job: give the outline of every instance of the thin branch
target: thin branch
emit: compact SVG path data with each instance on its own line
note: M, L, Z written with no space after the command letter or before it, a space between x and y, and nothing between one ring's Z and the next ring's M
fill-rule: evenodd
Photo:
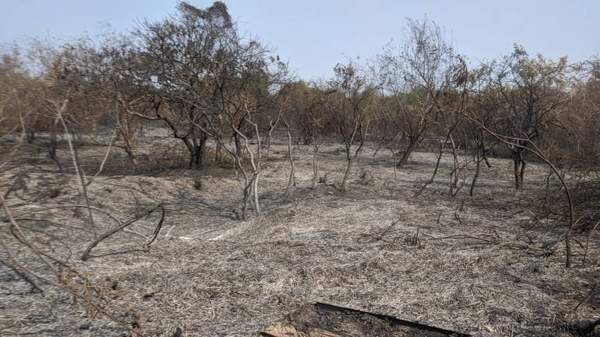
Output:
M88 207L88 213L91 229L94 235L97 236L97 234L93 217L90 207L90 202L87 194L87 190L85 180L85 175L82 171L79 165L77 157L77 153L70 137L67 137L67 140L71 154L74 167L78 180L81 190L83 196ZM66 110L69 100L65 99L61 105L54 101L49 101L55 106L57 117L60 121L64 129L65 134L69 135L69 131L65 121L62 115L62 113ZM74 133L71 134L74 136Z
M159 208L163 208L163 204L161 203L143 214L137 216L133 219L103 234L91 243L88 246L82 255L81 259L84 261L88 260L89 254L93 248L97 246L100 242L118 232L128 226L134 223L138 220L152 213ZM161 224L164 219L164 210L162 216L159 224Z
M144 245L148 247L155 241L155 240L158 236L162 228L163 223L165 218L165 210L164 206L161 206L161 212L162 210L161 218L155 229L153 233L153 237L152 238L149 242Z
M102 171L108 158L114 141L117 137L117 130L115 127L115 131L109 143L107 151L100 166L98 170L88 181L87 186L89 186L93 181Z
M31 288L30 292L35 293L43 293L43 290L37 286L33 280L24 272L21 271L11 264L7 262L5 262L1 257L0 259L0 263L10 269L16 274L29 284L30 284L32 288Z
M596 289L597 287L597 283L594 283L594 284L590 290L580 301L576 306L573 311L574 314L582 304L591 297L591 296Z

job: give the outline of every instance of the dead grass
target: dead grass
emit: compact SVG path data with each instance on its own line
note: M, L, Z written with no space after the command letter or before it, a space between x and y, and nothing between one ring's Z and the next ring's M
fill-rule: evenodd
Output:
M164 202L168 216L158 239L147 252L139 249L153 231L156 218L144 219L98 245L87 263L77 259L93 238L86 226L86 215L66 206L79 203L74 177L66 182L46 173L29 173L28 189L10 196L9 202L19 220L41 247L65 259L98 281L108 279L118 281L111 302L135 311L145 336L172 336L176 328L182 329L184 336L255 336L268 325L309 302L324 302L388 315L480 336L556 336L559 325L600 316L600 293L594 293L576 312L572 311L600 277L600 241L592 240L586 268L565 269L562 239L567 222L557 210L546 220L535 206L539 194L545 187L545 169L532 164L528 170L526 190L515 193L510 178L510 162L492 159L493 169L484 169L472 199L466 187L454 199L448 195L449 165L443 166L435 181L417 199L418 181L428 180L436 160L433 154L416 152L406 169L395 170L392 159L385 152L372 157L369 149L359 160L346 195L323 183L312 189L311 147L301 147L295 154L298 186L288 198L283 198L289 170L283 145L273 144L261 178L262 215L242 222L235 220L234 209L238 206L242 189L232 169L207 169L199 179L197 173L181 169L146 175L114 175L97 177L88 190L93 205L124 221L159 202ZM43 294L27 294L27 285L0 267L0 334L8 336L29 334L39 336L120 336L124 329L105 319L89 319L82 308L70 306L71 298L50 288ZM345 163L337 145L326 145L320 158L321 174L333 182L340 182ZM3 221L0 225L0 240L27 264L29 254L10 240ZM61 192L55 197L34 198L49 180L61 182ZM95 219L101 233L116 226L106 214L98 213ZM584 248L574 245L575 261L580 261ZM585 243L587 232L580 230L575 239ZM5 184L10 177L7 172L0 180ZM194 188L200 179L201 189Z

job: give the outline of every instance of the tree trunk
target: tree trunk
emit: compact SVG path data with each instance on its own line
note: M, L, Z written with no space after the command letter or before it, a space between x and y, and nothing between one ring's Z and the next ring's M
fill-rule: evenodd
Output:
M313 159L312 163L313 169L313 177L311 189L314 189L316 184L318 180L318 144L316 140L313 140L314 144L313 151Z
M310 129L306 128L304 128L302 137L303 143L303 145L311 145L311 142L315 140L312 139L314 138Z
M484 160L488 168L492 168L492 165L490 163L486 154L486 150L484 148L483 152L482 157L483 155L483 160Z
M471 184L470 189L469 195L473 198L475 185L479 176L480 172L481 161L484 160L480 158L480 148L477 148L476 155L476 170Z
M250 183L246 182L247 185L245 187L243 191L243 195L240 212L239 212L238 216L238 220L242 221L247 219L247 209L248 205L250 202L251 191L252 183Z
M268 159L270 152L272 138L272 134L274 130L282 116L281 115L281 111L279 111L279 112L276 119L274 120L269 120L269 127L266 140L267 144L267 149L265 158Z
M488 159L487 154L489 151L489 149L486 149L485 142L484 138L483 131L479 131L481 132L479 135L479 148L481 151L481 157L484 162L485 162L487 167L490 168L492 167Z
M450 173L450 181L449 192L450 196L455 197L462 187L463 186L459 186L459 174L460 168L458 156L458 150L453 138L451 134L449 138L452 146L453 167Z
M128 157L135 167L139 166L137 157L135 153L136 145L134 138L134 132L132 129L128 119L129 115L125 113L121 113L117 108L117 120L119 124L118 126L119 132L124 142L125 152L127 153Z
M201 137L201 138L193 140L186 138L182 138L182 140L186 146L190 154L189 169L201 169L204 163L205 151L206 137Z
M519 177L520 185L521 190L523 188L524 178L526 164L527 164L525 160L523 159L521 159L521 165Z
M63 171L62 166L59 161L57 157L57 145L58 147L57 133L56 126L58 122L58 120L54 120L50 125L50 134L49 136L50 140L48 146L48 152L50 159L54 161L57 165L60 173L64 172Z
M139 166L138 165L138 160L135 151L136 146L131 134L128 130L121 130L122 135L124 142L125 152L127 153L128 157L135 167Z
M126 140L125 150L132 164L136 167L139 165L139 162L137 157L130 146L127 145L127 141Z
M409 143L406 149L401 158L397 163L397 167L400 168L404 167L407 163L410 156L414 150L416 146L417 140L412 137L409 138Z
M257 172L254 177L252 184L252 189L254 201L254 205L255 213L260 216L261 212L259 201L259 195L258 193L260 172Z
M515 188L518 189L522 189L523 187L523 182L526 164L522 157L522 152L521 148L516 150L512 150L514 166Z
M92 126L92 134L96 139L98 136L98 121L95 119L94 118L91 122Z
M347 167L345 173L343 177L342 183L340 189L341 191L345 193L347 191L346 187L348 178L352 169L354 160L354 157L350 156L350 154L348 154L347 163Z
M239 135L236 133L233 134L235 147L236 155L241 159L243 156L243 151Z
M287 133L287 137L288 159L290 163L290 172L289 179L285 194L286 198L291 193L291 189L296 186L295 173L295 165L293 155L292 138L290 125L285 118L282 118L283 123L285 124Z
M270 152L271 147L272 133L274 129L274 126L271 124L270 128L269 128L266 140L266 152L265 159L268 160Z
M194 141L193 152L191 158L190 169L200 169L204 166L206 146L206 137L200 137Z
M30 129L27 133L26 138L26 142L29 143L33 143L35 139L35 131L31 130Z
M215 146L215 163L217 164L221 163L222 157L222 146L220 142L217 142Z
M52 160L57 161L56 153L57 147L57 145L56 122L52 122L50 127L50 131L48 149L49 155Z

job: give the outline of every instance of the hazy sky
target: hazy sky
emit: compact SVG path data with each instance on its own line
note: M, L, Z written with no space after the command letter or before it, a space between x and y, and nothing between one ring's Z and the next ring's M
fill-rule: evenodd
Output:
M445 29L447 38L456 47L457 51L476 63L480 60L489 60L510 52L514 43L522 44L532 54L539 53L552 58L568 55L571 61L579 61L600 55L600 0L507 0L497 1L475 0L431 0L411 1L389 0L295 0L225 0L231 14L238 22L241 30L259 38L271 47L296 70L297 74L306 79L331 75L335 64L357 56L367 59L380 52L390 40L402 41L407 18L422 19L426 15ZM95 34L108 24L117 32L130 29L143 19L158 20L175 11L177 0L2 0L2 19L0 23L0 43L18 42L27 37L44 38L50 36L64 39L85 34ZM191 4L201 7L209 6L213 1L189 0Z

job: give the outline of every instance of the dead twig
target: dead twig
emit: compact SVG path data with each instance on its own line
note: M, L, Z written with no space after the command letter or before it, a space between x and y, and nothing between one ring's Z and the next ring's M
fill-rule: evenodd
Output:
M116 222L116 223L120 225L123 223L119 219L114 216L108 211L97 207L85 205L57 205L55 206L42 208L38 209L30 210L18 214L18 217L21 217L25 215L49 210L65 208L84 208L88 209L102 213L108 217Z
M400 218L394 222L392 222L390 226L387 227L377 235L373 234L366 234L362 236L358 239L358 243L371 243L381 241L385 235L387 235L392 229L394 227L400 222ZM372 240L360 240L367 238L372 238Z
M93 181L102 171L110 154L112 146L114 142L117 137L117 130L116 128L113 136L112 136L110 141L108 147L107 151L105 155L97 172L91 177L88 180L87 186L89 186Z
M591 297L597 287L597 283L594 283L593 287L591 289L580 301L576 306L573 311L573 313L575 313L581 305Z
M91 229L94 236L97 236L97 232L95 226L93 215L90 208L91 205L87 193L87 185L85 180L85 174L80 166L76 148L70 138L66 137L67 142L70 150L73 163L78 182L80 186L82 195L88 208L88 213L90 224ZM60 121L66 134L69 135L69 130L65 121L62 115L66 109L70 99L66 99L60 104L54 101L49 100L55 107L58 120ZM75 138L75 133L71 132L73 139Z
M39 287L36 284L25 272L23 272L11 264L5 261L1 258L0 259L0 263L10 269L21 278L30 285L31 285L31 289L30 292L33 293L43 293L43 290Z
M149 247L155 240L158 236L161 230L165 217L165 210L164 206L160 205L162 206L160 207L162 212L161 214L161 218L154 231L152 239L147 243L144 245L149 248Z
M128 329L128 327L121 320L114 315L101 303L103 299L102 290L92 284L88 278L72 266L35 247L27 238L19 225L15 220L10 209L3 198L2 194L0 194L0 203L7 217L9 230L15 239L28 248L51 270L53 274L59 281L55 282L32 271L23 265L18 263L11 255L9 251L7 252L11 258L14 265L19 268L34 276L42 282L58 288L71 294L74 299L81 299L90 307L95 309L97 313L101 313L113 321ZM66 278L69 272L84 284L84 292L82 295ZM100 296L95 299L89 295L94 292ZM62 270L57 269L55 264L65 268ZM120 308L117 309L128 312ZM113 305L112 308L118 308Z
M453 239L471 239L478 240L494 244L497 244L498 242L494 240L491 240L473 236L467 235L457 234L459 235L454 235L442 237L431 237L432 240L436 240Z
M95 247L102 241L137 221L145 216L149 215L159 208L163 208L163 215L157 227L158 231L160 230L160 225L161 227L164 220L164 207L162 203L158 205L147 211L143 214L137 216L133 219L103 234L91 243L86 249L82 255L81 259L84 261L88 260L90 251Z

